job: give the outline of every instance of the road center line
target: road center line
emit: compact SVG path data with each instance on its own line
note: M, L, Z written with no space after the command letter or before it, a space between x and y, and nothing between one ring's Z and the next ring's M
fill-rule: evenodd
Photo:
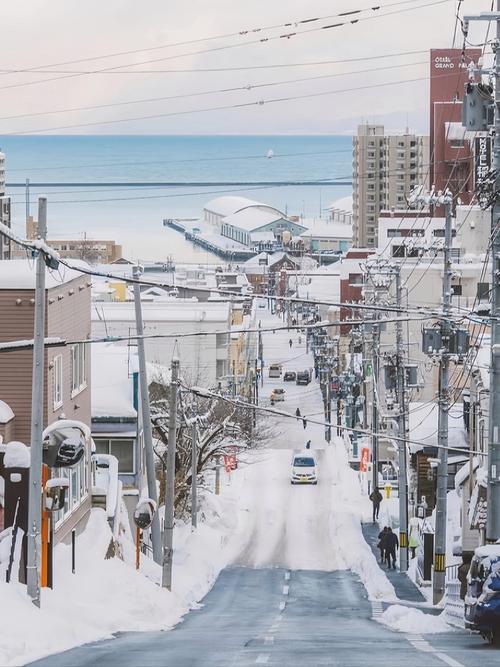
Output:
M289 593L289 587L290 586L286 585L284 586L283 587L283 595L288 595Z
M289 581L290 579L291 574L290 571L287 571L285 574L285 581Z
M284 610L286 606L286 602L285 601L281 601L279 604L279 608L282 612Z
M420 635L410 635L406 637L408 641L413 647L419 651L432 654L450 667L464 667L464 665L453 658L435 648L425 639Z

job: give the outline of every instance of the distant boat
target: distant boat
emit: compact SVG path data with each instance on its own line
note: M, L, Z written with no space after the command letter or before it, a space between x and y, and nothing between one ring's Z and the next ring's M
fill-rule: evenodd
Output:
M274 155L274 151L271 149L270 148L267 152L267 158L272 158Z

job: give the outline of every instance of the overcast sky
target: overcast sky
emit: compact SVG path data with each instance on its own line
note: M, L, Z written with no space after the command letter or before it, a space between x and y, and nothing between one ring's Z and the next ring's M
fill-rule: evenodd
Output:
M57 81L17 86L64 74L17 73L0 75L1 103L0 134L169 113L353 88L358 88L354 91L238 109L229 109L67 129L53 129L54 133L203 134L314 134L351 132L361 120L378 120L395 130L407 125L420 132L428 131L428 81L364 89L365 86L428 76L428 52L377 60L374 56L452 46L456 0L436 5L331 29L253 45L245 44L257 36L238 36L48 68L52 70L78 71L127 65L125 72L64 77ZM320 16L331 16L339 12L369 7L369 0L197 0L32 0L2 3L2 69L32 68L124 51L144 49ZM16 115L195 93L342 73L347 75L225 93L220 92L177 99L21 118ZM309 62L361 58L359 62L310 66L199 73L190 70ZM463 0L463 12L490 10L491 0ZM270 37L289 31L301 30L342 20L337 18L256 35ZM470 41L484 41L485 25L473 25ZM235 48L172 58L181 54L238 44ZM408 64L421 63L405 67L353 74L354 71ZM129 73L135 70L189 70L181 73ZM162 58L166 60L131 67L135 63ZM428 4L433 0L414 0L414 6ZM377 14L396 11L397 7L382 8ZM382 6L402 0L380 0Z

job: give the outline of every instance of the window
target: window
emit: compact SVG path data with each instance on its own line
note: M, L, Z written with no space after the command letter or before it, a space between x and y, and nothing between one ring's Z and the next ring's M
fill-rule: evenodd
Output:
M452 295L457 296L461 296L462 294L462 285L460 284L456 284L452 285Z
M485 283L481 282L477 284L477 298L480 300L488 300L489 298L490 287L489 283Z
M62 355L58 355L53 358L53 410L55 410L62 406L63 402L63 362Z
M362 285L363 283L363 275L361 274L351 274L350 272L349 277L349 285Z
M134 450L135 440L132 438L112 438L108 439L95 439L96 451L99 454L110 454L116 457L118 461L118 472L121 474L134 474L135 472Z
M66 492L65 503L63 509L55 513L54 519L56 527L70 515L74 510L78 508L87 497L89 488L88 469L88 462L87 453L75 467L71 468L56 469L53 476L56 477L68 479L69 486Z
M85 344L79 343L71 346L71 395L74 396L86 387L86 349Z

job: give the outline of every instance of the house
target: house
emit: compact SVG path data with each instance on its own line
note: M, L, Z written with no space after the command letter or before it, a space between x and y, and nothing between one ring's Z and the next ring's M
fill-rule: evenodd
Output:
M304 244L304 248L314 254L326 251L333 251L341 253L345 253L352 244L352 226L348 224L320 219L306 219L301 221L308 229L300 234L300 238Z
M78 342L60 347L46 347L44 355L44 374L43 427L63 418L76 420L90 426L90 392L91 378L89 349L85 343ZM91 322L90 317L91 292L89 279L76 271L65 268L60 271L46 271L45 307L46 311L45 338L61 338L68 341L81 341L90 337ZM31 348L0 353L0 437L8 449L10 441L19 441L30 445L33 354ZM15 259L0 263L0 343L33 339L34 322L35 270L33 262L26 259ZM91 454L90 449L79 464L68 473L71 477L65 509L59 514L55 529L55 541L61 541L88 514L91 505L90 488L90 476Z
M222 236L231 239L248 247L252 247L264 241L268 242L270 232L276 241L282 242L285 232L292 236L296 236L305 231L306 227L288 218L284 213L273 207L253 200L238 196L222 196L208 202L203 209L203 222L212 224Z
M231 304L227 301L199 302L195 299L178 299L154 300L142 301L145 336L153 334L159 337L147 339L145 347L147 361L169 367L174 353L178 356L183 374L191 380L205 382L211 386L216 386L219 380L227 377L229 370L229 342L227 333L217 333L217 331L229 331L231 323ZM95 336L128 336L136 334L134 302L95 302L92 314L92 331ZM183 336L187 333L198 335Z
M246 275L255 293L262 294L271 293L275 293L278 286L280 273L286 271L300 270L300 262L296 259L283 252L268 253L262 252L243 263L240 267Z

